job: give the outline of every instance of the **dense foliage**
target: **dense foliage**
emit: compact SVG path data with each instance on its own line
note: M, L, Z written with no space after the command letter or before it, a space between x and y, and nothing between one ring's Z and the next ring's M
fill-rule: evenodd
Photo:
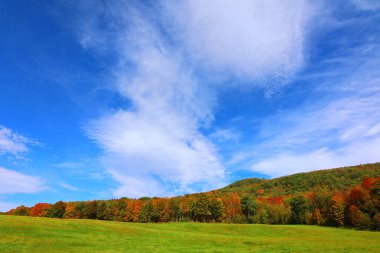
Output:
M354 167L303 173L271 180L250 179L237 182L225 188L205 193L187 195L170 198L149 198L131 199L125 198L110 200L67 202L60 201L54 204L39 203L30 208L23 206L10 210L7 214L30 216L81 219L92 219L147 223L154 222L175 222L186 221L242 223L285 224L310 224L334 226L347 226L364 229L380 230L380 163Z
M249 179L240 180L217 191L223 194L230 192L237 192L241 195L246 194L252 194L262 196L279 196L301 194L310 191L313 187L320 186L325 186L331 191L340 191L345 190L354 186L361 182L364 178L369 177L373 178L380 176L380 163L375 163L373 164L368 164L356 166L346 167L336 169L322 170L295 174L270 180L253 178Z

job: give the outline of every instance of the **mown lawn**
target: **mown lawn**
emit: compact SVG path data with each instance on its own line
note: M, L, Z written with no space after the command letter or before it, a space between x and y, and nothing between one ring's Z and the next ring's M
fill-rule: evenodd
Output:
M359 231L315 226L269 225L206 224L192 223L142 224L100 221L94 220L66 220L43 218L8 216L0 215L0 252L151 252L278 252L316 252L321 253L336 252L361 252L365 253L380 252L380 232Z

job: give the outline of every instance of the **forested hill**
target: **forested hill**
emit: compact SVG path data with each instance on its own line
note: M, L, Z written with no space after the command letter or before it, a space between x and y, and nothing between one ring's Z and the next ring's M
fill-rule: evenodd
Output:
M20 206L7 212L10 215L23 215L41 217L88 219L108 220L130 222L161 222L188 221L211 222L245 223L284 224L311 224L335 226L348 226L360 229L367 229L380 230L380 163L376 163L350 167L302 173L270 180L262 179L247 179L238 181L222 189L201 193L187 194L183 196L168 198L146 198L135 199L123 198L119 199L67 202L59 201L53 204L45 203L38 203L32 207Z
M239 193L239 195L250 194L265 196L279 196L300 194L313 191L315 187L325 186L332 191L339 190L346 190L362 182L364 178L369 177L371 178L380 176L380 163L375 163L373 164L366 164L362 165L315 171L295 174L277 178L271 180L254 178L240 180L218 190L212 191L214 193L222 195L226 193Z

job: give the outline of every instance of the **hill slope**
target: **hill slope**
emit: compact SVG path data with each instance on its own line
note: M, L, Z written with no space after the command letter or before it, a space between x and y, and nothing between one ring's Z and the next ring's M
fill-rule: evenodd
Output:
M144 223L180 221L220 222L235 223L296 224L312 224L336 226L348 226L363 229L372 229L380 230L380 163L376 163L350 167L302 173L270 180L262 179L247 179L238 181L224 188L204 193L189 194L171 198L147 198L133 199L125 198L109 200L66 202L59 201L54 204L44 203L39 203L30 208L23 206L10 210L7 214L59 218L94 219Z
M279 196L305 193L313 190L314 187L319 186L325 186L332 191L337 190L346 190L362 182L365 177L380 177L380 163L375 163L373 164L366 164L362 165L330 169L308 172L295 174L269 180L253 178L240 180L213 192L223 194L231 192L236 192L241 195L249 193L257 195L258 193L263 196Z

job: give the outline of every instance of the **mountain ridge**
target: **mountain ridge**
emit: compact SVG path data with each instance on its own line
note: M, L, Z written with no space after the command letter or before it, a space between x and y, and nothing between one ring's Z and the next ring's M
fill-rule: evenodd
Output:
M327 169L316 170L307 172L302 172L271 179L259 178L248 178L239 180L219 189L209 191L212 192L221 192L222 194L230 192L237 192L241 194L249 194L247 193L256 194L258 190L263 189L264 191L261 195L267 196L267 193L272 193L275 195L281 195L282 191L277 191L277 193L269 188L274 188L285 187L285 194L297 194L305 192L317 186L326 186L331 190L345 190L363 181L365 177L376 177L380 176L380 162L372 163L350 166Z

